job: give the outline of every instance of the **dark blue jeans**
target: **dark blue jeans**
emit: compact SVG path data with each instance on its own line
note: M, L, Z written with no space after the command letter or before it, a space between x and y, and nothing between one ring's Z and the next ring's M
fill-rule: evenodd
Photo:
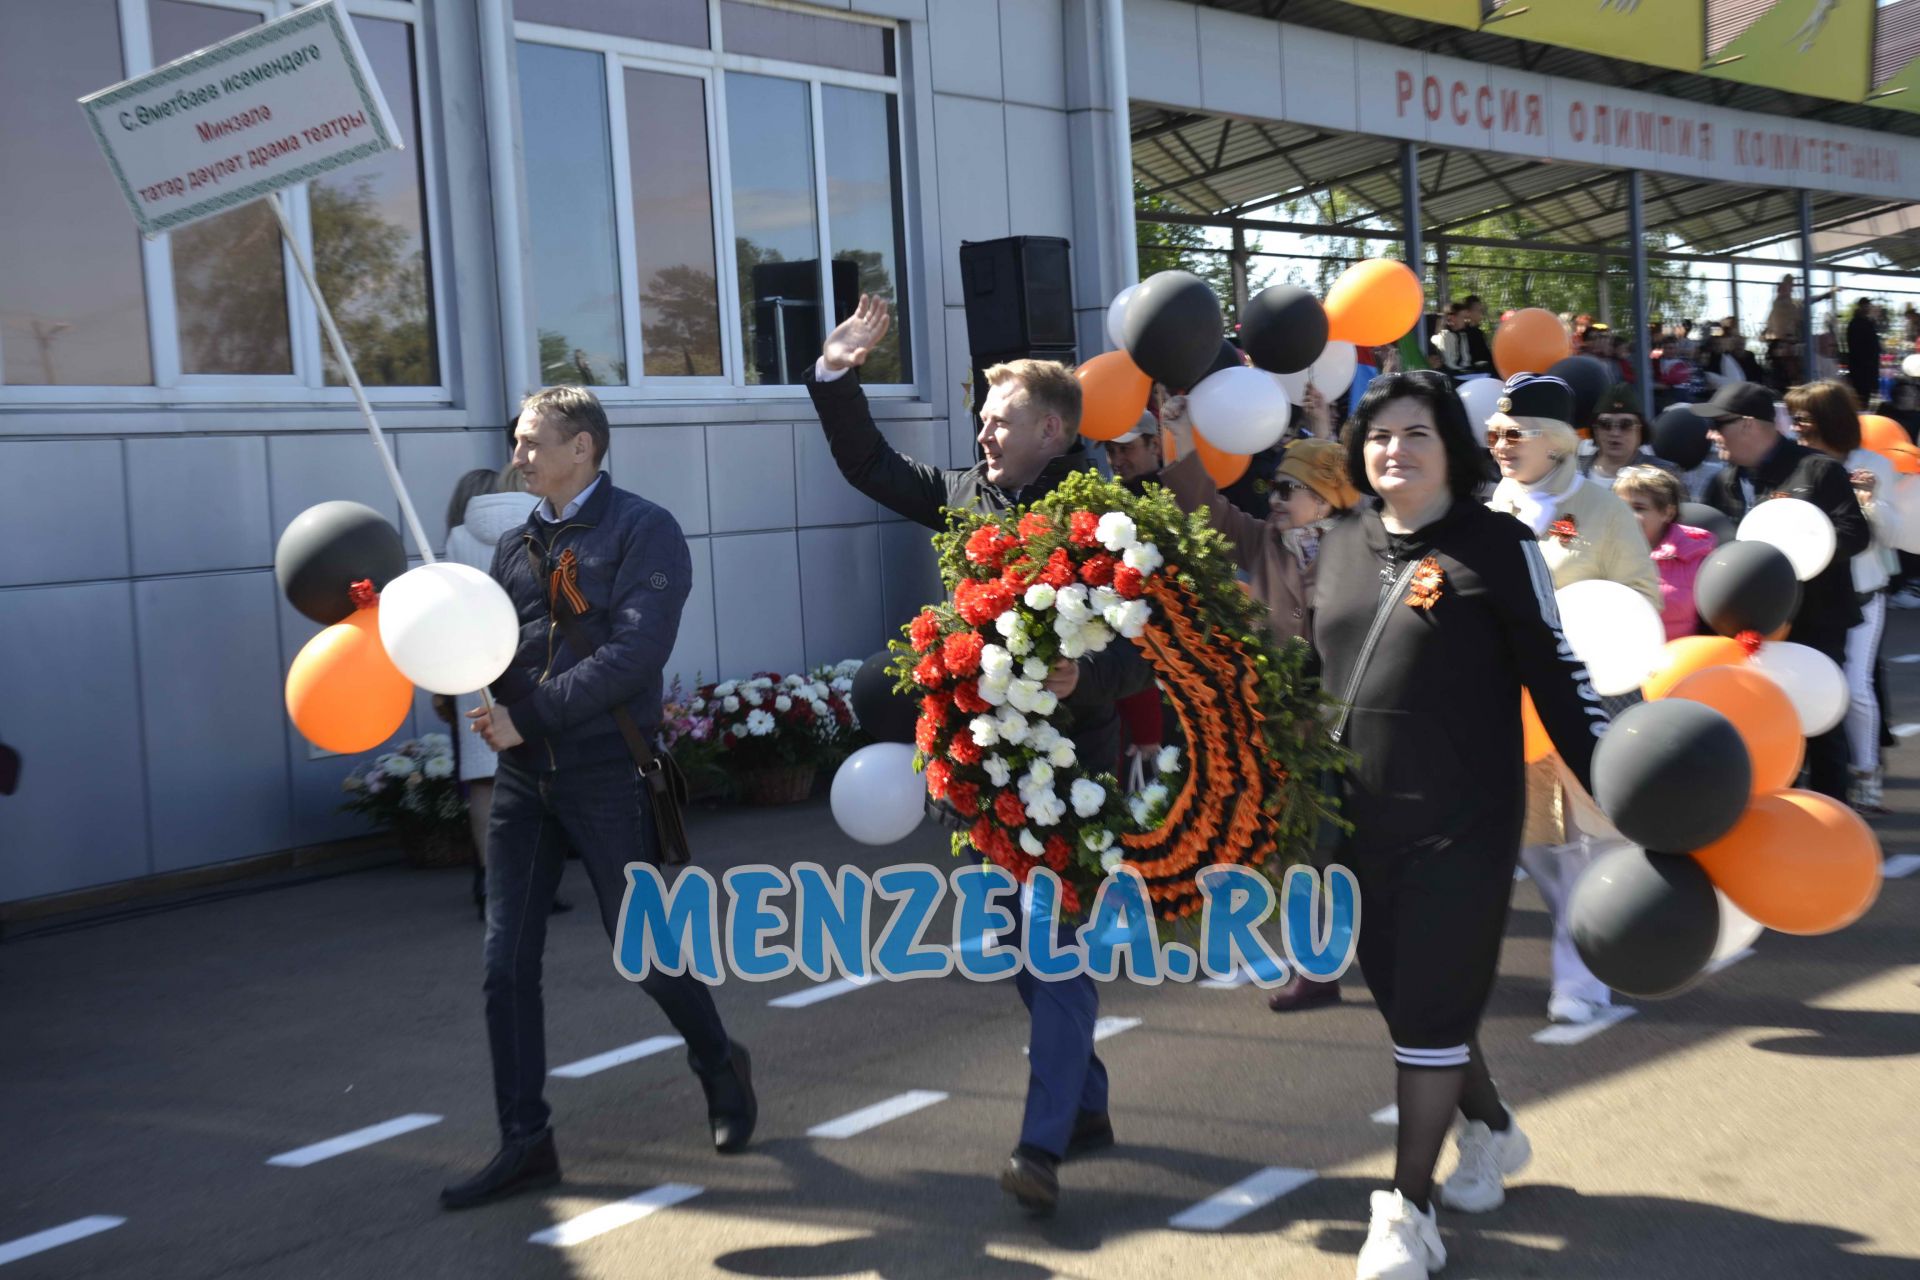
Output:
M1094 1030L1098 1015L1099 991L1095 979L1085 975L1057 981L1040 980L1022 969L1015 975L1015 987L1030 1015L1029 1082L1019 1142L1063 1157L1079 1112L1105 1112L1109 1109L1107 1070L1094 1051ZM1063 923L1057 931L1057 944L1072 944L1072 926ZM1026 926L1025 912L1015 912L1019 922L1009 941L1015 941Z
M649 795L630 760L620 759L553 773L530 774L502 760L497 771L486 858L487 928L485 943L485 1004L498 1116L504 1139L510 1142L537 1135L548 1126L550 1112L543 1096L546 1061L541 974L549 912L562 875L569 846L578 852L595 894L609 939L614 936L627 882L624 868L629 862L658 862ZM669 976L655 971L637 984L655 1001L688 1046L689 1061L696 1073L713 1074L728 1065L730 1043L709 988L691 975Z

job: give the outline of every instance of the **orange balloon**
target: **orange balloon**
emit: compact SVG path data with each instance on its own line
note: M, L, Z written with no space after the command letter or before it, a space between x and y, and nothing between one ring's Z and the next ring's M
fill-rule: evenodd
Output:
M1644 698L1653 700L1668 696L1681 681L1698 671L1712 667L1745 666L1750 655L1740 642L1731 638L1718 636L1687 636L1668 642L1664 647L1661 663L1642 685Z
M1894 445L1881 452L1890 460L1896 473L1904 475L1920 474L1920 446L1908 445Z
M1125 351L1112 351L1095 356L1079 365L1074 372L1082 391L1081 435L1094 440L1110 440L1132 429L1146 409L1153 381L1138 368Z
M1244 475L1250 464L1250 455L1230 453L1217 448L1196 431L1194 437L1195 451L1208 475L1218 488L1224 488L1234 483Z
M1913 448L1915 444L1913 437L1896 421L1883 415L1873 414L1862 414L1859 418L1862 446L1869 450L1890 455L1895 448Z
M1671 688L1670 697L1695 701L1718 710L1731 721L1748 748L1752 764L1752 794L1764 795L1789 787L1800 772L1805 746L1791 700L1776 682L1749 667L1719 666L1696 671Z
M1529 692L1523 689L1522 716L1524 755L1525 762L1531 764L1543 760L1553 753L1554 749L1550 738L1541 721Z
M1335 281L1325 300L1329 339L1348 341L1362 348L1394 343L1414 328L1424 306L1424 291L1419 277L1404 263L1385 257L1356 262Z
M1494 334L1492 348L1495 366L1504 378L1523 372L1543 373L1555 363L1568 356L1570 348L1569 335L1556 315L1542 308L1533 307L1515 312L1510 319L1504 320Z
M1758 797L1727 836L1692 853L1713 881L1741 910L1766 927L1787 933L1809 935L1833 932L1860 918L1876 900L1882 877L1882 853L1872 829L1847 806L1827 796L1793 788Z
M414 687L396 668L385 651L379 632L377 605L370 605L314 636L293 660L286 682L286 706L295 725L312 744L343 755L367 750L387 740L404 724L413 704Z

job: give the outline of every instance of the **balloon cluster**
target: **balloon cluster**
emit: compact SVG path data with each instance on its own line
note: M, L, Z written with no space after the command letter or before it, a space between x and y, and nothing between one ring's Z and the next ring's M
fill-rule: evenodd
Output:
M407 570L405 549L397 530L374 510L357 503L334 500L313 506L296 517L282 534L275 552L275 578L292 607L325 628L305 645L290 666L285 692L287 709L296 727L315 746L344 755L372 749L401 729L412 706L415 686L446 695L482 689L505 672L520 638L517 612L503 589L486 574L462 564L439 562Z
M1601 739L1593 757L1593 800L1631 846L1597 858L1577 883L1569 901L1569 929L1583 958L1601 982L1630 995L1652 997L1672 994L1693 982L1712 961L1747 947L1764 928L1813 935L1841 929L1865 912L1879 892L1880 849L1871 828L1839 800L1790 787L1801 769L1805 739L1832 730L1844 716L1848 696L1843 675L1830 659L1809 647L1777 641L1799 604L1799 582L1819 571L1833 554L1831 526L1822 540L1791 499L1775 499L1756 508L1740 526L1740 540L1719 547L1702 566L1696 586L1697 608L1719 635L1686 637L1667 643L1641 688L1646 700L1624 711Z
M1361 374L1357 348L1391 344L1413 328L1425 303L1419 278L1404 264L1387 258L1356 262L1336 280L1323 303L1294 285L1273 285L1249 299L1240 316L1240 347L1226 341L1220 303L1207 283L1185 271L1164 271L1120 292L1109 305L1106 329L1114 349L1082 363L1076 371L1083 394L1081 433L1092 440L1110 440L1132 429L1147 405L1154 381L1186 394L1196 433L1195 450L1215 484L1229 485L1246 472L1251 455L1278 444L1288 424L1291 405L1303 403L1310 385L1330 401L1347 392Z

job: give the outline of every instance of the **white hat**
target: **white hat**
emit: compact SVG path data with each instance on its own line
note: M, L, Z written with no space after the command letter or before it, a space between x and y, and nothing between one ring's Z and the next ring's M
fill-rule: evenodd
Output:
M1149 437L1157 437L1160 432L1159 422L1150 410L1144 410L1135 426L1124 433L1107 441L1108 444L1123 444Z

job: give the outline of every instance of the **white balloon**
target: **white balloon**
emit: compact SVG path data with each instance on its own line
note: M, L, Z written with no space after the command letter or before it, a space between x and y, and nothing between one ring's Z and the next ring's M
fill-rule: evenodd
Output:
M1188 393L1188 411L1195 428L1216 448L1233 454L1252 454L1275 445L1284 434L1291 412L1285 392L1273 374L1248 366L1223 368L1207 376Z
M516 609L504 589L487 574L461 563L444 561L416 568L389 582L380 594L379 622L382 641L393 664L414 684L433 693L452 695L471 692L488 686L508 668L519 642L519 623Z
M1715 887L1715 893L1719 907L1719 932L1710 963L1724 960L1747 949L1764 933L1764 927L1745 913L1722 891Z
M1556 592L1563 632L1574 653L1586 665L1595 691L1603 696L1620 696L1639 688L1662 661L1666 639L1662 618L1642 595L1621 583L1598 579L1576 582Z
M1357 368L1357 350L1352 342L1330 340L1320 355L1309 368L1310 382L1329 401L1336 399L1348 389L1352 382Z
M1137 284L1127 286L1116 295L1109 306L1106 317L1106 332L1113 350L1126 350L1123 338L1124 330L1124 320L1127 306L1138 287Z
M895 843L913 832L921 824L927 799L924 779L914 771L915 748L910 744L883 742L868 745L853 753L840 765L831 783L830 804L835 820L846 835L862 844L883 845Z
M1896 544L1897 550L1911 554L1920 554L1920 475L1898 475L1890 499L1898 515L1898 533Z
M1850 695L1844 674L1835 661L1809 646L1788 642L1769 642L1762 645L1748 665L1771 679L1787 694L1795 709L1804 737L1816 737L1837 727L1844 718L1850 701Z
M1901 366L1903 374L1910 379L1920 379L1920 352L1907 355L1903 360Z
M1503 383L1497 379L1483 375L1462 382L1457 390L1474 434L1480 444L1485 445L1487 421L1497 411L1496 406L1503 392Z
M1773 545L1787 555L1799 580L1808 581L1825 569L1832 559L1836 546L1836 536L1830 520L1821 510L1805 500L1781 497L1764 501L1753 507L1739 523L1736 536L1739 540L1759 541Z
M1271 374L1280 387L1291 405L1303 405L1311 374L1311 368L1285 374Z

